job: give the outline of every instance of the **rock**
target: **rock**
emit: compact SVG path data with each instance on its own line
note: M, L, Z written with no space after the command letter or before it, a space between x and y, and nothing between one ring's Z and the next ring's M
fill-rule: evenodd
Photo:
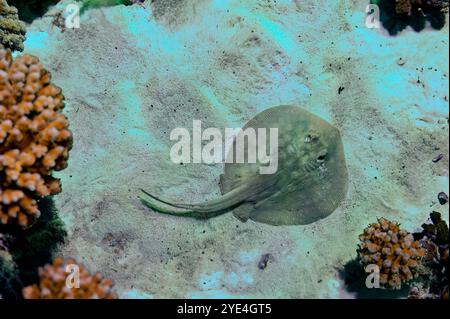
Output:
M401 66L405 65L406 61L401 58L403 57L401 57L396 61L397 65Z
M258 263L258 268L262 270L266 268L267 267L267 263L273 259L273 256L271 254L267 253L262 255L259 262Z
M438 199L440 204L442 205L446 205L444 204L448 203L448 195L444 192L440 192L438 195Z
M438 162L444 158L444 155L442 154L437 155L435 158L434 157L432 161L434 162L432 163L436 163Z

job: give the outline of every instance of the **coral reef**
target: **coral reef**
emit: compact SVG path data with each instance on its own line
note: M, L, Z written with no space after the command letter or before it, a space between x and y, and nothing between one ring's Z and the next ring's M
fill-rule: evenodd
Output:
M68 128L68 120L61 112L64 107L64 99L61 89L50 83L51 78L50 73L43 68L36 57L25 55L17 58L13 61L10 50L0 48L0 218L1 223L17 222L20 226L29 226L40 214L37 203L37 199L60 192L60 181L52 177L52 172L63 169L67 166L68 154L72 144L72 135Z
M50 74L39 64L39 60L35 57L27 55L12 59L11 50L0 47L0 288L0 294L7 298L16 298L21 295L22 286L38 281L38 267L50 261L54 248L63 241L66 234L62 223L57 214L51 195L60 192L60 181L52 177L52 171L65 168L72 142L72 136L68 128L68 121L61 113L64 106L64 97L59 88L50 83Z
M427 20L434 29L442 29L445 24L445 15L448 11L449 5L449 0L372 0L371 3L378 5L380 8L380 19L384 27L388 30L391 35L394 35L406 28L408 25L418 32L425 29Z
M399 224L388 220L384 218L380 218L377 223L370 224L359 237L361 241L357 250L361 264L365 265L374 264L378 266L380 270L380 287L387 288L400 289L402 284L411 280L416 276L418 268L422 258L425 254L425 250L419 241L415 241L412 234L400 229Z
M421 287L413 287L409 297L414 298L436 298L449 299L449 228L447 224L442 218L439 212L434 211L430 215L430 219L431 223L424 223L422 226L422 232L414 234L414 238L420 241L422 245L426 250L424 261L425 270L421 274L423 278Z
M117 298L116 294L112 291L113 282L109 279L105 279L98 273L90 275L82 265L79 265L79 287L75 286L72 289L67 286L66 281L70 272L66 272L66 266L70 264L77 265L75 261L70 259L64 261L61 257L57 257L52 264L48 264L38 270L40 278L39 283L23 288L23 295L25 299L113 299Z
M23 43L25 39L26 27L24 23L19 20L18 12L16 8L12 6L9 6L6 0L0 0L0 42L4 47L9 48L14 51L23 51L24 48Z

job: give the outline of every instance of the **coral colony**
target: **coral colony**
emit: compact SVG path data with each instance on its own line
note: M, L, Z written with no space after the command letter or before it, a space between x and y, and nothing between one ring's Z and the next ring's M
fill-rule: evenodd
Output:
M64 107L64 97L61 93L61 89L52 84L50 73L42 67L37 58L26 55L13 60L9 49L0 49L0 200L0 222L4 224L14 222L24 226L30 225L40 214L36 200L41 197L56 194L61 191L60 181L52 176L52 172L66 168L68 156L72 143L72 135L68 128L68 119L60 112Z
M60 181L52 176L52 172L64 169L67 165L68 158L72 143L72 136L67 118L61 113L64 107L64 97L60 88L52 84L50 73L43 68L36 57L26 55L13 59L10 49L0 48L0 215L0 224L16 224L23 228L32 227L40 215L38 201L50 195L55 195L61 191ZM116 298L115 294L111 292L112 280L103 279L100 274L89 275L83 267L79 267L79 289L68 289L65 284L69 275L61 258L56 258L53 264L39 269L40 282L23 289L23 296L28 299L43 298ZM14 257L9 250L12 235L0 233L0 285L0 292L15 290L11 286L19 272Z
M366 266L373 264L378 266L380 270L380 286L387 288L400 288L403 282L411 281L417 273L417 270L422 258L425 254L425 250L419 241L415 241L412 234L400 229L399 224L390 221L384 218L380 218L377 223L370 224L360 236L361 242L359 246L358 253L361 263Z
M15 50L22 51L24 47L23 42L25 39L26 28L24 23L19 20L18 13L17 9L13 6L9 6L6 0L0 0L0 44L15 51Z
M116 294L112 291L112 280L103 278L99 273L90 275L82 265L79 265L73 260L69 259L65 262L61 257L57 257L52 264L48 264L43 267L39 268L39 283L23 288L23 295L25 299L113 299L117 298ZM70 265L77 265L74 269L73 277L67 274Z

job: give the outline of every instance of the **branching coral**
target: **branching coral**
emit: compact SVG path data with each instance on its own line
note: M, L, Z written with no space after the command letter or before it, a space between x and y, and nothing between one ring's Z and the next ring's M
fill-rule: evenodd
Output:
M13 6L9 6L6 0L0 0L0 43L4 46L13 50L17 50L22 51L24 47L23 42L25 39L26 27L24 23L19 20L18 13L17 9Z
M36 200L44 196L56 194L61 190L59 180L52 177L52 171L64 169L67 163L68 155L72 142L72 136L68 128L68 120L61 112L64 107L64 98L60 89L52 84L50 73L43 68L36 57L25 55L17 58L13 61L10 50L0 49L0 222L4 224L14 221L23 226L27 226L40 215Z
M74 278L73 287L68 286L66 283L69 274L66 271L66 266L72 264L77 265L75 261L71 260L64 261L61 257L57 257L52 264L48 264L39 269L40 283L23 288L23 295L25 299L113 299L117 298L116 294L112 291L113 282L109 279L104 279L98 272L91 276L82 265L79 265L79 287L76 286L76 274Z
M384 288L389 288L400 289L402 283L412 280L415 276L420 262L425 253L419 241L415 241L412 234L400 229L399 224L380 217L377 223L370 224L360 236L361 243L359 244L358 253L360 261L364 266L371 264L378 265L380 272L380 286Z

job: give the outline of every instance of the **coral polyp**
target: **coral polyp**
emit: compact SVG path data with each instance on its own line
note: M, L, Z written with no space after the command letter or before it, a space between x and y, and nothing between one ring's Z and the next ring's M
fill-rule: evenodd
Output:
M425 254L425 250L419 241L414 240L413 235L401 229L398 223L390 221L384 218L380 218L377 223L370 224L359 237L361 241L358 248L358 253L360 261L364 266L371 265L376 265L379 267L380 279L380 286L384 288L399 289L403 283L410 281L416 276L418 268L422 258Z
M64 107L64 98L60 88L52 84L50 73L43 68L36 57L25 55L17 58L13 61L10 50L0 48L0 223L5 224L13 222L25 227L41 215L37 205L37 200L42 197L59 193L61 189L60 181L52 176L52 172L64 169L67 164L68 156L72 143L72 135L68 128L68 120L61 112Z
M70 259L65 261L60 257L56 257L52 264L48 264L43 267L39 268L39 283L23 288L23 295L25 299L113 299L118 298L112 290L113 283L112 280L104 278L98 273L91 275L88 272L82 265L78 265L74 260ZM69 265L75 265L78 272L73 276L73 288L66 283L72 283L72 281L69 275L73 274L65 268Z

